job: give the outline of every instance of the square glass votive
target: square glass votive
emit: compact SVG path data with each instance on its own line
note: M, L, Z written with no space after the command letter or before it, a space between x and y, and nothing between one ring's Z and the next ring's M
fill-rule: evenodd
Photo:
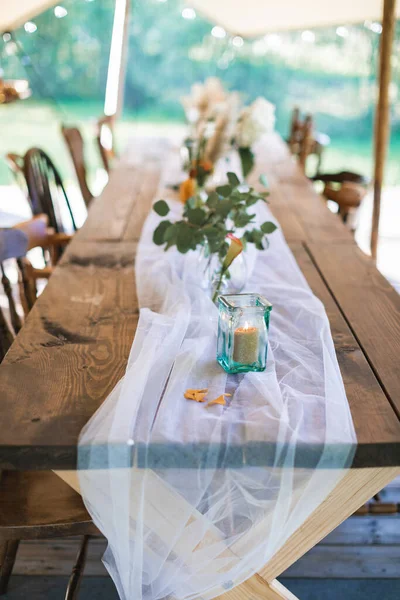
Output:
M229 294L219 297L219 320L218 327L217 360L227 373L237 373L253 371L257 372L264 371L266 367L269 321L272 304L259 294L251 293L247 294Z

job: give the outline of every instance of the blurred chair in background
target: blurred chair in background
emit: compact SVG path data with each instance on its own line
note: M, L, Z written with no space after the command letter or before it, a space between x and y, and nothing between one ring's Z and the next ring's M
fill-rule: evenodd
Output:
M50 225L56 233L63 233L66 229L63 219L63 214L68 216L71 222L71 229L76 232L77 228L72 209L60 175L49 156L39 148L32 148L23 156L12 153L6 154L6 160L19 186L24 193L28 201L33 215L46 214Z
M320 181L324 183L324 188L322 193L326 200L330 200L336 203L338 207L338 212L344 223L348 224L351 230L355 231L355 217L363 199L367 193L370 180L364 176L350 171L341 171L343 172L330 174L319 174L312 178L313 181Z
M39 148L32 148L24 155L24 173L27 185L33 213L35 215L42 213L47 214L49 221L49 226L53 228L56 233L64 233L66 228L63 221L62 212L63 208L67 210L71 221L72 228L75 232L77 228L75 222L73 213L60 175L58 171L50 158L44 151Z
M301 120L299 107L293 109L289 135L287 142L291 153L298 157L300 166L305 173L306 167L308 157L313 156L317 157L316 174L320 172L322 164L323 154L325 149L330 143L330 138L326 134L320 133L315 131L313 117L309 114L305 116L304 121Z
M112 167L112 163L117 157L115 146L115 135L114 131L115 119L115 115L109 116L105 115L98 120L97 127L97 136L96 138L102 162L107 173L109 173Z
M86 207L89 206L94 196L90 190L87 180L87 170L84 155L84 141L80 130L76 127L70 127L62 126L61 131L71 156L80 188Z

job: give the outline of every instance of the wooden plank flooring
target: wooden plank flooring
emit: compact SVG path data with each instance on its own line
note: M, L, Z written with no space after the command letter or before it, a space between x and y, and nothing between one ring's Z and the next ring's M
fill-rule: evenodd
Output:
M355 516L348 519L319 544L281 575L285 578L391 578L400 578L400 515L389 516ZM21 543L14 573L22 575L69 575L78 549L78 539L27 541ZM106 571L101 561L101 557L107 547L104 539L92 539L90 543L87 564L85 570L85 576L106 576Z

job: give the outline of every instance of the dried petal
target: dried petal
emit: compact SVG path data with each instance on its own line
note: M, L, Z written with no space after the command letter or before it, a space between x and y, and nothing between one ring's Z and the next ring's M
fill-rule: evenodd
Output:
M207 406L208 407L217 404L225 406L226 404L225 396L231 396L231 394L225 393L223 393L215 399L210 401Z
M187 389L184 395L185 398L189 400L193 400L197 402L205 402L205 398L208 392L208 388L204 388L202 389Z

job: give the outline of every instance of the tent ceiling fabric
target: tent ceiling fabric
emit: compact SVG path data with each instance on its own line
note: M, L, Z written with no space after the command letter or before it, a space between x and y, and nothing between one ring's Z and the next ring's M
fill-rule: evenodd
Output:
M228 32L246 37L255 37L269 32L282 31L327 26L361 23L365 20L382 21L383 0L238 0L190 0L190 5L206 18L221 25ZM396 12L398 17L400 16L400 2L397 2Z
M358 23L368 20L381 20L383 0L324 0L188 0L190 4L211 21L219 24L231 33L241 35L245 37L253 37L274 31L280 31L334 25ZM53 5L57 4L57 0L0 0L0 33L9 30L15 29ZM400 18L400 2L398 2L396 12Z
M50 7L58 3L57 0L0 0L0 33L7 31L11 31L21 26L25 23Z

